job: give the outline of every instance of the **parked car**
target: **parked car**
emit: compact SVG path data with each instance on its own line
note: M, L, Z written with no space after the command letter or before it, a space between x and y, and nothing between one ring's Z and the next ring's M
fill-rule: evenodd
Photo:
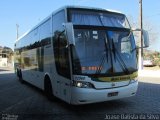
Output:
M153 60L149 59L144 59L143 62L143 66L150 67L155 66L155 62Z

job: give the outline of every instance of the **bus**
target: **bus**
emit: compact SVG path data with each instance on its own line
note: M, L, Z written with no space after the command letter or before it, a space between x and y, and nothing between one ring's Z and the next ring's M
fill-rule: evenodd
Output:
M137 74L138 76L137 59L136 46L133 32L125 15L120 12L98 8L71 6L66 6L54 12L32 29L26 33L15 42L15 47L14 51L15 57L15 68L17 76L21 82L25 81L43 90L48 98L52 98L56 97L70 104L77 105L101 102L135 96L138 86Z

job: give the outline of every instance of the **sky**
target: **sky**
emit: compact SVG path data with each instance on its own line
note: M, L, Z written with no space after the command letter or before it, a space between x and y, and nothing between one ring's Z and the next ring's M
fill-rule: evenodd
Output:
M23 35L24 33L36 25L42 20L46 17L50 15L53 11L59 8L67 5L71 5L86 6L102 8L115 10L120 11L127 15L128 16L133 16L131 17L135 20L134 21L138 22L139 10L139 0L0 0L0 46L6 46L11 48L14 49L14 43L16 39L16 24L20 25L19 26L19 36ZM160 0L143 0L143 19L149 21L149 22L152 26L152 31L156 30L156 31L159 36L160 32L160 4ZM158 35L159 39L158 37L155 42L154 41L150 48L157 51L160 51L160 46L159 48L160 42L160 38Z

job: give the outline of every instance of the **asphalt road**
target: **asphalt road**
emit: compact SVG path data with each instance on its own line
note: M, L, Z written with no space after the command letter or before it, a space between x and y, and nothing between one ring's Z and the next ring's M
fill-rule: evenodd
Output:
M156 77L140 77L138 92L136 96L129 98L93 104L77 106L73 106L69 105L62 101L58 99L54 101L50 101L44 96L43 92L28 84L21 84L17 79L13 71L5 70L0 69L0 119L5 120L62 120L92 120L117 119L126 119L126 120L135 118L135 119L139 118L141 119L145 118L147 119L151 118L156 120L160 119L160 78ZM154 81L152 84L152 79Z

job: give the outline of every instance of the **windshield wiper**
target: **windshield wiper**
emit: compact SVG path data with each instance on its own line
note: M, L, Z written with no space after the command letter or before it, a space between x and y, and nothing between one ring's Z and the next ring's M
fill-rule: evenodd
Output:
M119 52L117 50L113 41L113 39L110 41L112 41L112 45L113 49L112 49L114 56L115 61L116 59L116 52L119 59L116 60L120 63L120 64L122 67L123 71L127 73L128 75L130 72L127 67Z
M99 67L96 71L95 73L97 74L101 73L102 69L101 66L102 68L104 64L106 59L105 58L106 55L107 61L108 64L108 59L109 59L108 55L108 51L106 51L108 50L108 45L107 47L106 42L104 38L105 43L105 47L107 50L106 49L104 50L104 54L103 52L102 56L100 60L100 64Z
M111 39L112 45L112 49L114 57L115 63L116 61L116 51L115 46L113 42L113 39Z

